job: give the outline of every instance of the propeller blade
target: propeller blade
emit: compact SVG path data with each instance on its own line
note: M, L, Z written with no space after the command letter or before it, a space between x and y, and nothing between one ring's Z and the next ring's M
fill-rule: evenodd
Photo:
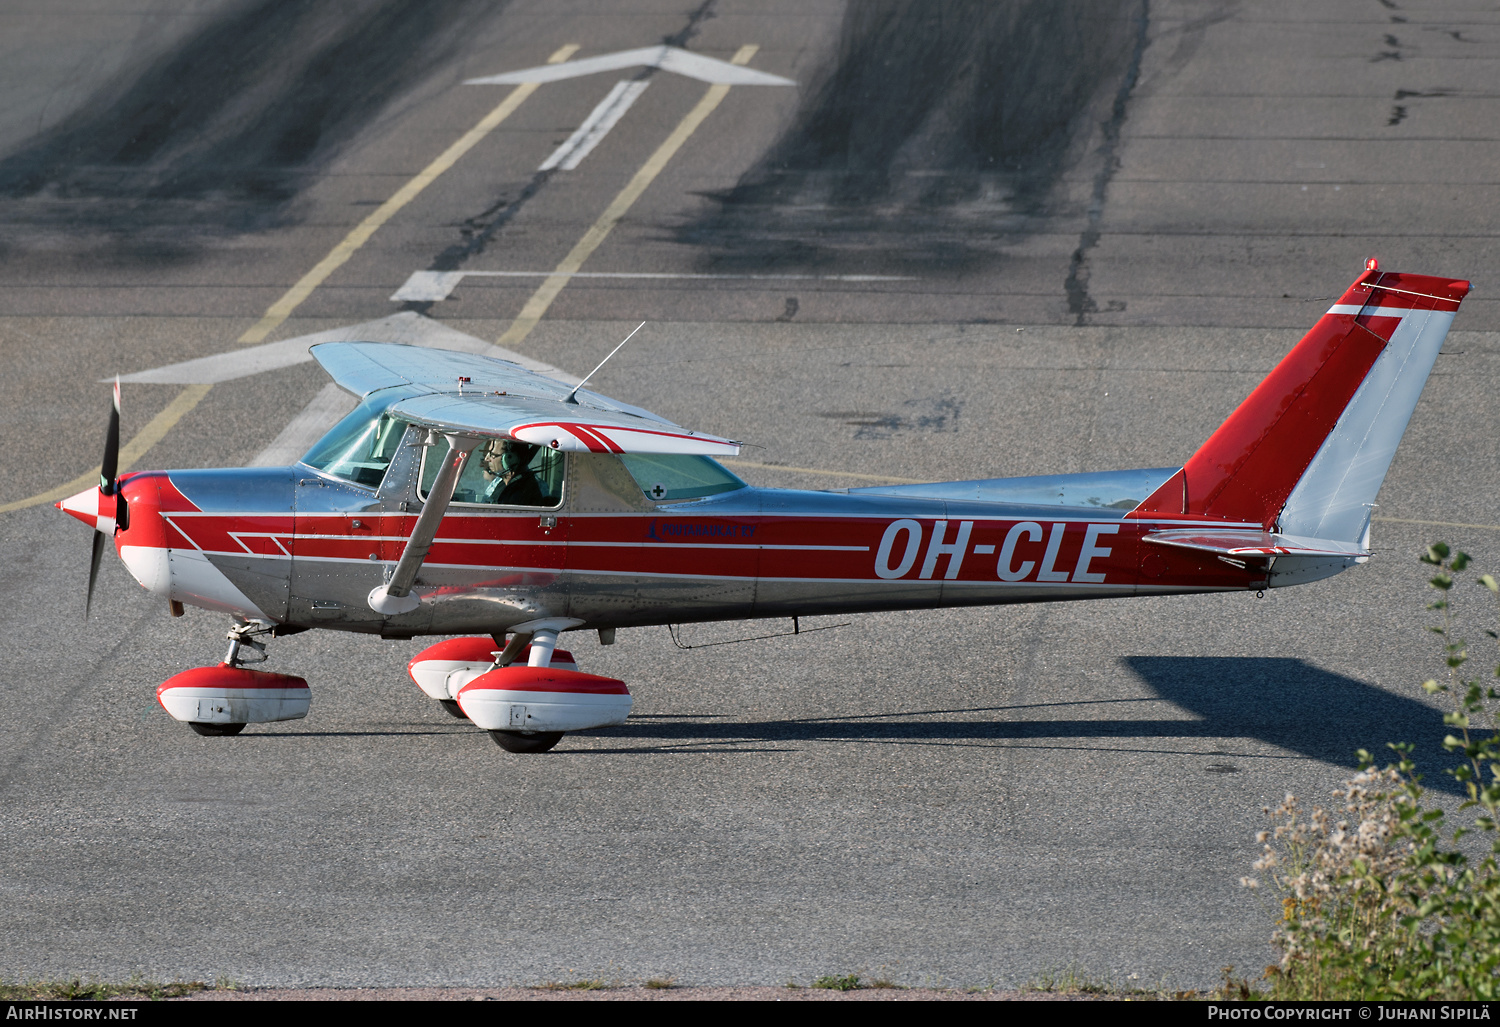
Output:
M101 463L99 492L103 496L111 496L115 494L118 469L121 402L120 381L117 375L113 388L112 405L106 435L105 448ZM106 539L105 534L97 529L93 535L85 613L85 619L88 619L93 595Z
M95 531L92 536L92 550L85 613L85 618L88 619L94 589L100 565L106 537L103 532Z
M101 463L100 482L101 492L106 495L114 495L118 466L121 403L120 394L120 384L117 376L113 391L113 401L107 431L104 455ZM97 556L94 564L97 568Z

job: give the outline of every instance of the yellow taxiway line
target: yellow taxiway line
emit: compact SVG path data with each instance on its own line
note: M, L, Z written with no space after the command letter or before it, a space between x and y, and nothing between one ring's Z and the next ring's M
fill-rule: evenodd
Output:
M260 343L284 321L312 292L349 259L384 224L518 109L521 104L539 88L539 83L523 83L512 90L501 103L366 218L290 289L268 309L259 322L243 334L238 341L243 344ZM548 64L563 63L579 49L579 45L569 44L554 52L547 60Z
M533 293L509 328L497 341L497 345L509 348L521 342L534 329L558 295L660 173L687 140L728 94L730 85L714 84L638 171L555 269ZM739 48L730 63L745 66L759 49L758 45L746 45Z
M506 119L539 87L535 82L518 86L496 107L358 225L318 263L269 308L260 320L237 340L242 344L260 343L286 319L318 287L390 219ZM119 473L124 473L151 448L209 393L210 385L195 385L185 388L120 451ZM51 502L74 494L98 482L99 466L71 481L45 492L1 505L0 514ZM567 61L580 47L571 43L555 51L545 62L551 65Z
M123 474L206 396L212 385L189 385L120 449L118 473ZM0 506L0 514L69 497L91 486L98 486L102 467L97 466L72 481L46 492Z

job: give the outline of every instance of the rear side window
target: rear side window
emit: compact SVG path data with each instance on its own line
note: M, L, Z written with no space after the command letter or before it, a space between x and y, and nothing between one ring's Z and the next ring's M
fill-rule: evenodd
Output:
M619 458L647 497L657 501L701 498L746 487L745 483L709 457L697 455L622 454Z

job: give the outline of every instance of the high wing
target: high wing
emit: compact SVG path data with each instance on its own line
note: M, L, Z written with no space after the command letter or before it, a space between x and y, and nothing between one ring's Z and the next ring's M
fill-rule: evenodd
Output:
M510 360L453 351L393 343L333 342L311 346L311 354L339 386L362 398L382 389L405 385L423 386L434 392L456 392L461 378L465 379L464 392L498 392L513 396L565 400L578 379L556 372L556 376L528 368ZM670 421L641 408L626 404L589 390L580 390L576 396L581 405L626 413L671 425Z
M608 412L553 400L523 399L500 395L436 394L405 399L389 407L391 416L446 433L513 439L562 451L655 454L737 455L739 443L623 412Z
M573 388L567 383L497 358L399 344L338 342L316 345L310 351L338 385L362 397L395 386L417 386L430 391L393 404L389 413L403 420L447 433L492 438L507 438L564 451L732 456L741 449L737 442L683 428L652 413L587 390L578 390L574 401L566 401Z

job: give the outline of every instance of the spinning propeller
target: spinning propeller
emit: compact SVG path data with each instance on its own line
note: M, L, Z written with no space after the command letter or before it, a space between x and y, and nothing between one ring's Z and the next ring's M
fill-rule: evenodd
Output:
M77 495L58 501L56 506L94 528L85 612L87 619L105 542L115 533L117 525L124 528L127 511L117 495L121 401L119 379L114 384L112 405L106 434L105 449L101 463L99 483L97 489L87 489Z

